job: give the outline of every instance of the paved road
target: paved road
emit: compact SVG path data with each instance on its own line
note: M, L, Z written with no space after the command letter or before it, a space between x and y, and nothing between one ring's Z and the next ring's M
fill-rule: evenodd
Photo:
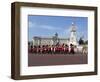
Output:
M71 54L65 54L67 55L63 54L43 54L45 55L41 54L35 54L29 53L28 56L28 66L41 66L54 65L65 65L78 64L87 64L87 55L83 54L85 55L79 54L73 54L75 55Z

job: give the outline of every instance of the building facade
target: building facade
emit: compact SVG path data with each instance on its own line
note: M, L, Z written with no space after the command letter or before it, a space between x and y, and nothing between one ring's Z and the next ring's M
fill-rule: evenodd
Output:
M71 28L70 33L70 37L68 38L60 38L58 35L58 33L55 33L55 35L51 37L41 37L37 36L33 37L32 43L33 41L33 46L46 45L53 45L62 44L60 45L64 44L71 45L69 44L78 45L76 33L76 26L72 21L72 24L70 28ZM66 34L66 36L67 36L67 35Z

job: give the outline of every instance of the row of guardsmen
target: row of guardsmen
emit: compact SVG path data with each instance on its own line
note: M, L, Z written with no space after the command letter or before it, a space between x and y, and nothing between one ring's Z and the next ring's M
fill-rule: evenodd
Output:
M70 44L70 46L64 44L62 45L51 45L53 46L47 45L37 46L33 46L31 45L29 49L30 54L31 53L40 54L71 54L69 53L74 54L75 52L75 48L74 50L75 46L72 44Z

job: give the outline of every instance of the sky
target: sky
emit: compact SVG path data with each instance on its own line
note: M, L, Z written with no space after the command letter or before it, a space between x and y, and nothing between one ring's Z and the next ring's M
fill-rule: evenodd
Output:
M76 26L76 31L77 39L79 40L80 37L84 36L84 39L87 40L88 35L87 31L88 33L88 18L86 17L78 17L62 16L50 16L34 15L29 15L28 18L28 41L31 41L34 36L49 37L55 36L53 35L56 33L58 33L58 36L62 38L69 38L70 36L70 31L72 22L74 22Z

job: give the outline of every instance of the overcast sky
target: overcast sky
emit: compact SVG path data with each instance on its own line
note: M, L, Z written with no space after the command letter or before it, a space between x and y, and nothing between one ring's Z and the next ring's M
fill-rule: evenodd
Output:
M69 38L70 36L70 28L73 21L77 27L76 29L77 31L77 36L78 40L81 36L84 36L84 39L87 40L87 35L88 29L87 31L88 27L87 28L88 24L88 18L86 17L77 17L61 16L45 16L33 15L29 15L28 18L28 38L30 42L34 36L50 37L55 36L53 35L57 32L59 37L64 38Z

